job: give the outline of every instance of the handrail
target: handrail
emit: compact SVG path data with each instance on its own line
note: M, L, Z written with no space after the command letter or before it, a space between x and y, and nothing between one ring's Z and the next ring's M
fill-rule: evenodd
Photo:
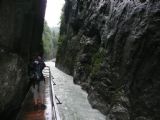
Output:
M48 76L49 80L50 90L51 95L50 93L51 97L50 96L52 105L52 110L53 114L52 112L53 115L54 116L51 116L55 118L52 120L61 120L59 114L59 113L56 102L55 102L57 97L54 92L54 88L53 85L55 85L54 81L53 80L53 76L51 75L51 71L49 66L46 66L45 69L46 70L49 72L45 72L43 73L47 73L50 75Z

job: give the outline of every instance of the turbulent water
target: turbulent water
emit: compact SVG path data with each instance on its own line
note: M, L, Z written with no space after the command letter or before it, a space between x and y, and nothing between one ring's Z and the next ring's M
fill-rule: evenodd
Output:
M106 119L105 116L98 111L92 108L87 99L87 93L80 88L80 86L73 84L73 77L66 74L59 70L60 69L55 68L55 63L53 62L47 62L46 64L51 67L51 71L53 75L55 83L56 83L55 88L55 92L57 96L60 100L62 103L63 104L58 104L58 107L60 114L62 120L104 120Z

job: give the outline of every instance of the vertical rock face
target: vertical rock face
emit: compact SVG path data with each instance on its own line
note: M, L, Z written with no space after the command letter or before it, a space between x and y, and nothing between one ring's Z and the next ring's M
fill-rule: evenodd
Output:
M160 120L160 97L159 93L160 89L160 37L160 2L157 0L67 0L64 9L64 14L62 18L62 22L60 34L59 47L57 57L56 66L64 70L68 73L74 75L74 82L81 85L89 94L88 98L93 107L97 108L102 112L110 116L110 119L117 120Z
M46 0L27 0L29 1L23 0L0 0L0 67L0 118L7 120L8 119L13 119L15 118L10 118L8 117L13 117L12 115L16 114L16 112L19 108L22 101L26 93L28 86L29 80L27 76L27 65L28 61L31 56L31 53L42 52L43 52L42 45L41 37L42 37L43 26L43 22L44 14L45 10Z

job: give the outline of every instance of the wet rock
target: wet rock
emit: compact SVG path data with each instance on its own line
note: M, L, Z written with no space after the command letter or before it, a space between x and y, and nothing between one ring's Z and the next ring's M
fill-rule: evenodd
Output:
M66 36L63 40L62 45L58 50L56 65L61 65L65 69L69 68L70 72L74 74L74 82L83 86L84 84L89 96L89 100L92 105L107 115L110 115L113 119L132 120L140 119L159 120L160 118L160 101L159 91L160 85L159 78L160 70L160 30L159 28L160 24L160 1L156 0L94 0L73 0L66 3L64 14L68 14L68 17L64 16L65 23L62 21L60 36ZM76 22L79 25L76 28ZM68 59L71 64L68 65ZM80 25L77 21L81 22Z
M23 100L27 90L28 90L29 78L28 80L27 73L27 67L24 63L23 59L18 56L19 55L13 54L8 54L7 52L3 52L3 53L4 54L0 53L0 61L1 65L0 70L0 85L1 83L0 92L1 97L0 100L0 116L4 118L5 119L10 119L9 116L10 114L12 118L13 112L15 115L15 112L19 109L20 105ZM19 97L18 98L18 99L15 98ZM9 112L6 112L7 111Z
M137 116L136 120L152 120L150 119L145 118L147 117L142 116L138 117Z
M128 110L119 104L120 105L117 105L113 106L110 112L110 115L109 116L111 120L129 120L130 118L129 119L129 114Z
M28 1L24 0L13 0L15 1L7 0L0 0L0 118L4 120L13 120L15 119L22 102L25 96L29 86L29 81L28 76L27 65L33 53L42 53L43 50L42 45L41 36L42 36L45 7L46 0L39 0L38 2L35 0Z

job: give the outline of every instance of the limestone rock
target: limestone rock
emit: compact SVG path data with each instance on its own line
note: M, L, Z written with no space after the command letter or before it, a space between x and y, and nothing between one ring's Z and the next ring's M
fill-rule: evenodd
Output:
M28 90L29 85L28 72L27 68L30 57L31 59L32 53L33 53L39 52L37 53L42 53L43 51L41 38L42 36L43 28L44 14L45 10L46 0L33 0L25 1L27 0L0 0L0 118L4 120L14 120L17 114L23 100Z
M160 120L160 97L159 93L160 89L160 75L160 34L160 1L156 0L71 0L66 2L64 9L64 17L61 26L60 34L63 38L62 43L58 50L56 66L61 66L61 69L69 69L68 73L73 74L74 76L74 82L85 86L85 88L91 98L95 98L93 102L89 99L94 106L103 112L105 107L106 110L111 109L107 114L112 116L112 118L125 120L129 119L134 120L139 120L143 119L150 120ZM117 118L117 114L123 111L124 114L120 114L124 117ZM127 97L128 101L118 99L124 96ZM120 103L120 107L116 105Z

